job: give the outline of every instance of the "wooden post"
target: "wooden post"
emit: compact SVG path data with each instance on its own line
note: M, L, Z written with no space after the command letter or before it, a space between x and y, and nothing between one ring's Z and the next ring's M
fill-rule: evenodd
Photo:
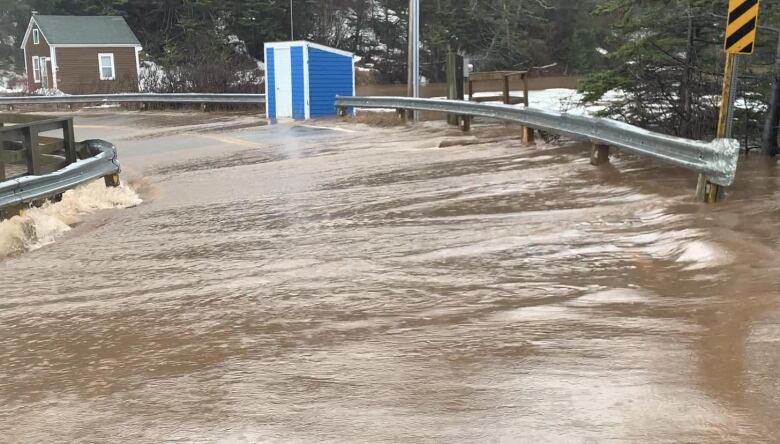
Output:
M24 141L24 148L26 152L28 172L31 175L38 175L41 171L41 162L39 148L38 134L36 129L31 126L28 126L22 129Z
M5 219L9 219L15 216L22 216L24 211L24 207L20 205L14 205L16 206L7 207L4 209L0 209L0 220Z
M6 178L5 170L5 166L3 142L2 137L0 137L0 181L4 181Z
M527 107L529 106L529 92L527 78L528 73L526 73L522 75L522 79L524 94L524 106Z
M120 178L118 174L111 174L113 175L105 176L104 179L106 187L119 187L121 183Z
M407 121L407 114L405 109L399 108L400 109L396 109L396 114L398 118L405 121L406 119Z
M609 163L609 152L610 148L608 145L598 144L594 144L592 148L590 159L591 165L597 166Z
M347 115L346 107L340 106L338 107L337 108L337 115L340 117L346 117Z
M509 83L510 85L509 76L505 75L503 81L503 103L506 104L510 104L510 93L509 88L510 90Z
M447 90L447 98L450 100L464 100L463 81L463 57L451 50L450 50L448 54L446 70ZM458 116L454 114L448 114L447 117L448 124L453 125L458 125Z
M201 111L206 113L208 108L206 103L202 103L201 106Z
M475 101L474 94L473 82L470 78L468 81L469 97L469 101Z
M74 127L72 119L68 119L63 122L63 138L65 154L65 158L68 165L77 162L76 143L74 133Z
M733 105L732 100L732 91L733 85L732 81L735 76L737 54L727 53L725 66L723 90L717 129L717 138L724 138L728 136L728 128L730 121L730 110ZM696 194L698 200L708 203L716 203L721 193L720 186L716 184L709 182L703 174L699 174Z
M471 116L458 116L459 127L463 132L467 132L470 131L471 120Z
M523 139L523 144L528 145L534 143L535 137L535 132L533 128L528 127L524 126L522 129L523 136L522 141Z

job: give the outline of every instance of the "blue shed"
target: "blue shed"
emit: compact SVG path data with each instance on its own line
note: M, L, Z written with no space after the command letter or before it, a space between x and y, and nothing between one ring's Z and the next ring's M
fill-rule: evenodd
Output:
M266 114L268 119L273 121L279 118L305 119L336 115L335 96L355 96L355 83L354 58L352 53L305 41L267 43L264 47L266 68Z

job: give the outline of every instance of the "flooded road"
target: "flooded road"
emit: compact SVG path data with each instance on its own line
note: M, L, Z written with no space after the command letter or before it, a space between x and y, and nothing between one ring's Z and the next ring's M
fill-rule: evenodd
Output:
M471 136L437 123L382 128L333 121L265 126L251 116L122 114L84 114L77 119L77 138L103 137L117 143L127 178L144 202L136 207L95 211L42 248L0 259L0 442L19 442L778 442L780 435L780 183L778 166L757 158L745 161L725 203L709 207L690 202L696 175L621 153L601 169L589 165L586 147L572 142L522 146L517 128L477 125Z

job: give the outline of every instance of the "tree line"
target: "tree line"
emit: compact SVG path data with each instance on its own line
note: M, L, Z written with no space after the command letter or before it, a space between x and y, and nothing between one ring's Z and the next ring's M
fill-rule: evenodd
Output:
M469 57L476 70L524 69L555 64L554 72L582 77L581 90L587 100L598 101L607 91L622 90L622 99L609 104L602 114L653 129L686 137L705 138L713 135L723 72L723 36L728 0L425 0L421 2L422 72L430 81L444 80L447 52L456 51ZM375 69L382 82L406 82L408 0L87 0L0 0L0 56L10 68L23 66L18 45L33 10L43 14L94 15L122 15L143 43L146 57L169 71L167 89L192 88L229 89L234 81L219 74L225 72L249 72L262 57L264 42L294 39L304 39L352 51L362 58L358 64ZM735 129L747 148L756 148L764 135L763 147L777 151L777 120L780 116L780 87L775 88L779 65L780 4L763 2L757 54L741 58L739 98L742 105L737 111Z

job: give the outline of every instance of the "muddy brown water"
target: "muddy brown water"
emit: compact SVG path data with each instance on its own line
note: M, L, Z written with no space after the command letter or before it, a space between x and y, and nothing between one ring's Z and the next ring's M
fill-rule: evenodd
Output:
M384 128L332 121L259 127L259 119L232 116L113 114L84 114L77 117L77 136L111 138L120 148L126 178L145 201L134 208L101 210L87 215L48 245L0 260L0 442L777 442L780 438L780 190L778 166L757 158L742 161L738 181L723 204L708 207L690 202L696 179L691 173L619 152L606 167L591 167L585 146L567 141L521 146L517 128L479 125L468 137L437 122Z

